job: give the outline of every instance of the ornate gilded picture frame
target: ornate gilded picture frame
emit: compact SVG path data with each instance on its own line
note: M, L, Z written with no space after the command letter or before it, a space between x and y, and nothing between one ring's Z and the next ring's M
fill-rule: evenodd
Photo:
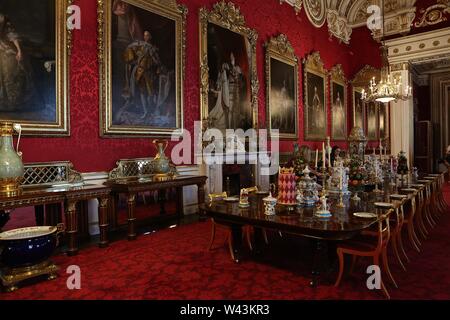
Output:
M200 94L201 116L203 128L216 128L223 132L227 129L241 129L258 128L258 98L259 84L257 74L256 49L258 33L246 26L245 20L240 11L232 2L221 2L214 4L212 11L205 8L200 8Z
M353 127L361 127L366 134L366 113L365 115L366 103L363 101L362 96L362 88L357 87L353 87L352 91L353 93L352 113L353 115Z
M324 140L327 136L327 86L327 72L321 59L319 52L314 52L303 60L304 68L304 140L316 141Z
M180 135L183 129L183 94L186 20L187 10L185 6L178 5L176 0L98 0L100 92L100 136L127 136L131 137Z
M68 16L67 7L73 0L1 0L0 5L0 121L9 121L21 124L24 135L66 136L70 135L69 114L69 58L71 46L71 32L65 27Z
M277 37L273 37L265 44L266 50L266 93L267 119L270 136L285 139L298 139L298 59L295 55L294 49L284 34L282 34ZM278 135L276 135L271 131L275 129L279 130Z
M348 131L347 126L348 113L347 94L347 80L345 74L343 70L342 65L338 64L330 70L331 102L331 138L337 141L341 140L342 141L347 140Z

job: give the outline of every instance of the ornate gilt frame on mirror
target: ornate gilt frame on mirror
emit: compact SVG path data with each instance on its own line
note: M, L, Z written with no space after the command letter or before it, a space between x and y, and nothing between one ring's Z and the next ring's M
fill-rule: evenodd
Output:
M341 64L338 64L331 69L330 74L330 85L331 107L331 138L336 141L346 141L348 133L348 100L347 96L348 88L348 82ZM344 129L343 136L333 136L334 128L335 124L333 120L334 118L334 102L336 97L334 95L334 84L344 87L343 88L344 97L341 97L343 103L344 115L344 121L345 125Z
M273 37L265 44L266 50L266 100L267 126L271 136L283 139L291 139L298 140L298 63L298 59L295 54L294 50L286 35L280 34L279 36ZM272 129L279 129L277 128L272 128L272 108L273 110L272 101L273 97L271 96L272 80L272 59L276 60L289 66L294 68L294 87L295 127L295 131L293 134L280 132L277 136L272 133Z
M228 30L241 36L245 39L249 46L249 70L251 93L251 101L250 101L252 117L252 127L258 129L258 99L259 83L257 73L257 65L256 48L258 35L256 31L246 26L245 18L241 13L239 8L231 2L222 1L213 5L212 12L205 8L201 8L199 13L200 47L200 100L202 127L205 130L211 127L211 119L209 119L209 100L208 96L210 91L210 71L208 56L208 25L212 24ZM214 81L217 79L211 79Z
M147 136L158 137L165 137L173 135L181 135L183 130L184 83L185 71L186 27L187 8L183 5L178 5L176 0L121 0L126 4L131 5L175 22L175 74L174 78L175 84L176 125L173 127L142 125L135 124L119 125L113 123L112 98L112 6L113 0L97 0L98 34L98 53L100 77L100 91L99 95L100 117L100 135L106 137L118 136L139 137Z
M304 59L303 58L304 86L304 93L303 91L304 99L304 140L315 141L321 141L326 139L328 130L328 89L327 72L321 59L319 52L313 52ZM308 90L308 72L323 79L324 101L323 100L325 114L324 119L324 132L318 133L312 133L309 127L311 125L308 121L309 114L308 99L309 101Z
M47 61L39 67L50 73L54 70L55 73L53 93L51 99L55 101L55 110L51 110L55 113L55 121L13 119L16 112L13 110L7 112L13 115L3 118L0 114L0 121L8 121L21 124L22 130L22 134L34 136L70 136L69 98L70 94L69 78L69 64L72 45L72 31L67 28L67 20L70 15L67 11L68 6L72 4L73 0L55 0L54 3L55 24L54 61ZM26 60L28 58L22 47L22 59ZM25 68L30 68L30 60L25 64ZM39 51L37 54L41 57L43 54ZM38 95L44 94L40 91ZM28 10L24 7L22 10ZM11 32L15 33L15 29ZM36 15L36 12L31 13Z

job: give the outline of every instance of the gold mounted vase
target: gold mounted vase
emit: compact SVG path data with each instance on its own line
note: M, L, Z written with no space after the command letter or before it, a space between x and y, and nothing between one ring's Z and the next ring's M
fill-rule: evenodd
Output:
M0 122L0 196L4 197L17 195L20 190L20 186L23 179L24 171L23 163L20 154L13 148L13 141L14 125L10 122Z

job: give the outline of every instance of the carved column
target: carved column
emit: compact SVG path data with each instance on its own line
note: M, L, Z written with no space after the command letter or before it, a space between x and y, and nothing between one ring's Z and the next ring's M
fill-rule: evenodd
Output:
M65 206L66 224L66 232L68 239L68 249L67 254L70 256L76 255L78 251L77 244L77 234L78 230L77 229L78 225L77 224L76 201L67 201Z
M135 216L136 196L135 194L129 194L127 199L128 213L128 220L127 218L128 224L128 240L134 240L138 237L137 236L135 229L135 224L136 220Z
M102 199L98 199L99 203L99 220L100 238L99 247L104 248L102 247L107 247L109 243L107 234L108 232L108 206L109 198L107 197Z

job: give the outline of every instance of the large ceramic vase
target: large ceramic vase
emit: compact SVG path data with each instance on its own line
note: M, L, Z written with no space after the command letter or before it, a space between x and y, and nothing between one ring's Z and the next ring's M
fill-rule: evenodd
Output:
M58 226L45 226L31 227L16 229L0 233L0 256L2 264L10 268L21 268L35 265L47 260L51 256L58 245L58 234L63 232L65 228L63 224L59 224Z
M0 196L11 196L16 195L19 191L20 186L24 173L24 166L21 158L14 149L13 144L13 124L10 122L1 122L0 125Z
M153 169L154 174L157 176L167 176L170 170L170 161L165 154L165 151L168 145L168 141L166 140L162 140L158 139L153 141L155 147L157 151L157 153L152 163Z

